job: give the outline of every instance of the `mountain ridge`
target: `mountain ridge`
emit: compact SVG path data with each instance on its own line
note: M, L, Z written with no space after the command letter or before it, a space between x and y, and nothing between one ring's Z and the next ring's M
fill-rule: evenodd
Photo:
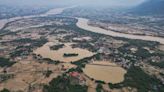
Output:
M148 0L143 3L137 6L130 10L131 13L139 15L163 15L164 13L164 0Z

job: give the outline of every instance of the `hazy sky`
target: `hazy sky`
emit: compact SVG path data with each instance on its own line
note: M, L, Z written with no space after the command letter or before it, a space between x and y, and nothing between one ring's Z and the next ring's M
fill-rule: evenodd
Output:
M80 2L82 4L96 5L103 5L116 6L126 6L129 5L127 6L131 5L130 6L139 4L143 2L144 1L146 0L72 0L72 2Z
M0 0L0 3L5 3L16 4L31 5L29 4L34 5L49 5L64 4L73 4L78 5L76 4L89 5L100 5L115 6L131 6L139 4L143 2L144 1L146 0Z

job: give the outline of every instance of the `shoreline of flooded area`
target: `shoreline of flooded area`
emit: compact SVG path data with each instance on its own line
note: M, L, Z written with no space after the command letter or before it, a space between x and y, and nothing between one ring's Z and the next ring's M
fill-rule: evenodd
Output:
M21 19L31 18L38 17L45 17L50 15L54 15L62 13L65 9L70 8L72 7L65 7L63 8L57 8L51 9L45 13L44 14L32 15L23 16L15 17L7 19L1 19L0 22L0 29L2 29L7 23Z
M49 42L47 43L41 47L35 50L34 52L35 54L39 54L44 58L49 58L53 60L58 60L64 62L72 62L77 61L86 57L89 57L94 55L95 54L85 49L77 48L72 48L71 45L73 43L64 43L65 46L64 47L59 49L60 50L52 50L51 51L50 46L53 46L54 44L53 42ZM66 53L77 53L78 55L79 56L64 57L63 55Z
M115 37L121 37L131 39L135 39L149 41L154 41L158 42L162 44L164 44L164 38L160 37L147 36L139 35L128 34L116 32L109 30L104 29L99 27L95 27L90 25L88 25L89 19L81 18L76 18L78 21L76 24L78 27L83 29L87 31L95 32L96 33L103 34Z
M121 37L131 39L136 39L150 41L154 41L158 42L162 44L164 44L164 38L160 37L146 36L142 35L138 35L128 34L116 32L110 30L106 30L102 28L96 27L89 25L88 24L89 19L81 18L75 18L79 21L76 24L78 27L83 29L89 31L101 34L110 35L108 36ZM36 15L32 15L19 17L15 17L7 19L4 19L0 20L0 29L1 29L8 23L16 20L28 18L41 17L45 17L50 15L54 15L62 13L65 9L72 8L76 6L71 6L73 7L69 7L59 8L51 9L47 12L43 14Z
M84 73L91 78L96 79L94 80L99 80L103 81L107 83L113 83L113 84L122 82L123 80L124 82L124 75L125 75L127 71L121 67L115 64L115 63L104 61L98 61L88 64L86 64L85 68L83 70Z

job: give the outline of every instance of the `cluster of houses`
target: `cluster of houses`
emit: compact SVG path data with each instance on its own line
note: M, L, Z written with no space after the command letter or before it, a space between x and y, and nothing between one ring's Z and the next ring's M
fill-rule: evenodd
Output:
M71 84L75 85L77 84L80 85L78 84L82 85L85 85L86 83L86 82L85 78L80 75L80 73L73 71L74 72L70 72L69 74L71 82Z
M75 37L71 40L75 42L80 42L91 41L93 39L91 37L87 36L83 37Z

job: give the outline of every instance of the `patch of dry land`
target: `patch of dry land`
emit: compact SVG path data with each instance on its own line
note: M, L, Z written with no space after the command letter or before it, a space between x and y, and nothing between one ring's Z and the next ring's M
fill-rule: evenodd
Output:
M87 64L83 70L85 74L89 76L90 78L94 78L94 79L103 81L107 83L113 83L113 84L122 82L124 79L124 75L126 74L126 70L120 67L114 63L111 63L108 61L109 62L105 61L96 61L90 64Z
M159 48L160 50L164 51L164 45L160 45Z
M57 60L65 62L71 62L76 61L82 59L86 57L90 57L91 56L95 54L85 49L77 48L72 48L71 45L73 43L67 43L63 44L65 45L64 47L59 49L60 50L52 50L51 51L50 46L52 46L56 44L52 42L49 42L47 43L41 47L35 50L34 53L39 54L43 57L45 58L49 58L53 60ZM77 56L67 57L63 57L64 53L75 53L79 55Z
M57 71L59 67L59 66L56 65L56 66L52 64L52 65L44 63L42 64L38 63L34 61L22 61L19 63L17 63L13 65L13 66L8 69L7 69L9 74L14 74L14 77L2 83L0 83L0 89L6 88L10 90L12 90L12 92L16 92L20 91L20 92L24 91L22 92L27 92L27 90L29 86L29 85L42 84L42 83L44 84L48 84L50 80L51 81L54 77L55 78L61 74L60 72L62 71ZM48 70L47 69L51 70L52 72L52 73L49 78L48 76L47 79L43 73Z

